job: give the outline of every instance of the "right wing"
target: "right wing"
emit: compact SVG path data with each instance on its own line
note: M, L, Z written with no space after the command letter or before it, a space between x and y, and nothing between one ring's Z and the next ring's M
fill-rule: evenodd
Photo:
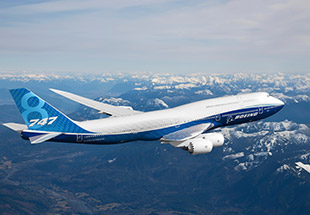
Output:
M100 112L98 113L103 113L112 116L123 116L136 114L141 113L140 111L136 111L131 108L132 107L127 107L115 106L103 103L90 99L71 93L59 90L53 89L49 89L52 91L67 98L84 105L97 110Z
M211 123L202 123L204 124L200 124L183 129L166 135L159 140L163 143L168 143L176 147L183 147L185 142L190 139L194 138L213 127L213 124Z
M218 147L224 145L224 136L219 133L203 133L213 128L214 125L211 123L203 123L180 130L172 133L168 134L159 140L163 143L168 143L175 147L182 148L190 153L194 155L201 154L205 154L211 152L214 147Z

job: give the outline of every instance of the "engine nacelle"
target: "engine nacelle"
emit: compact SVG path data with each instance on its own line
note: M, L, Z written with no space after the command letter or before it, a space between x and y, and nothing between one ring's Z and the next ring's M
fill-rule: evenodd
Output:
M224 143L224 137L222 134L218 133L208 133L206 134L202 134L192 139L186 141L185 144L187 141L187 146L185 149L189 152L194 155L199 154L203 154L208 153L212 151L213 147L218 147L223 145Z
M203 154L211 152L213 148L213 145L211 141L210 140L202 139L195 139L191 140L188 146L188 152L189 152L194 155L199 154Z
M195 139L198 138L206 139L211 141L213 145L213 147L218 147L223 145L224 143L224 136L220 133L205 133L207 134L202 134L196 137Z

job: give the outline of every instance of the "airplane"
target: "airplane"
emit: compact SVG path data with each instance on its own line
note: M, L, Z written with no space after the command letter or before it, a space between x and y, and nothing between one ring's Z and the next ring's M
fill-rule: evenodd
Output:
M283 108L284 104L281 100L271 96L265 92L242 94L204 100L191 103L168 109L146 112L137 111L130 107L126 106L114 106L76 95L72 93L54 89L49 89L58 94L81 104L96 109L99 113L111 116L101 119L82 121L74 121L51 105L29 90L25 88L9 90L26 124L10 123L4 123L3 125L15 131L19 132L23 139L30 140L31 144L38 144L46 141L78 143L85 144L112 144L123 143L133 141L151 141L158 140L162 143L167 143L171 145L185 150L194 155L207 153L211 152L214 147L218 147L224 145L224 137L221 133L209 132L217 128L260 120L274 114Z

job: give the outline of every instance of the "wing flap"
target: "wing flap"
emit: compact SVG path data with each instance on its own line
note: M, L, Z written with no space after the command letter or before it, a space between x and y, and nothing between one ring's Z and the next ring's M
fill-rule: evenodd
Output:
M141 113L140 111L136 111L134 110L130 107L120 107L107 104L103 103L90 99L71 93L59 90L53 89L49 89L52 91L69 99L89 107L94 109L98 110L99 113L102 113L107 114L113 116L123 116L136 114Z
M46 134L40 134L30 137L29 139L31 143L32 144L36 144L44 142L56 137L62 134L61 132L50 132Z
M189 127L166 135L159 140L163 143L168 143L172 145L177 147L180 143L192 138L193 138L201 134L205 131L209 129L213 126L212 123L205 123L201 124Z

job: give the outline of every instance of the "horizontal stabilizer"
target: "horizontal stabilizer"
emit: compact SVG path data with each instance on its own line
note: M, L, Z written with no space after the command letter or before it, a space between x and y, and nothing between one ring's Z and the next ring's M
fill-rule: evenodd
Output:
M189 127L172 133L166 135L159 140L163 143L169 143L173 145L175 145L171 143L179 143L191 138L193 138L201 134L212 127L212 124L210 123L203 123L205 124L201 124Z
M27 125L23 124L15 123L3 123L3 125L17 132L21 132L23 130L27 129Z
M59 90L53 89L49 89L52 91L69 99L89 107L95 109L99 111L99 113L102 113L113 116L122 116L131 115L139 113L141 113L140 111L136 111L134 110L130 107L125 107L115 106L108 104L107 104L90 99L71 93Z
M31 143L32 144L36 144L44 142L56 137L62 134L61 132L50 132L46 134L39 134L35 136L30 137L29 139Z

